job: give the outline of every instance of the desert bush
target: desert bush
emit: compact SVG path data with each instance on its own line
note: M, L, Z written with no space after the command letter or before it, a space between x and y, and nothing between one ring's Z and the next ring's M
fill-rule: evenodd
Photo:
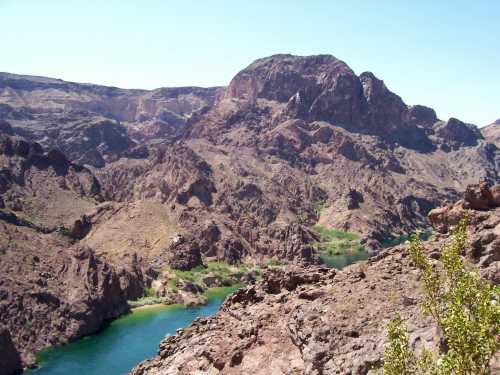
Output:
M388 325L388 339L383 358L383 373L389 375L413 374L460 375L473 375L490 374L489 361L500 347L499 336L500 311L499 304L499 289L480 277L479 272L461 258L468 246L467 233L467 214L453 231L451 242L442 248L441 263L434 262L424 254L423 247L418 235L412 237L410 245L410 254L413 261L422 272L422 287L424 292L423 313L433 317L443 335L444 344L431 351L424 350L418 355L410 348L407 330L398 314Z

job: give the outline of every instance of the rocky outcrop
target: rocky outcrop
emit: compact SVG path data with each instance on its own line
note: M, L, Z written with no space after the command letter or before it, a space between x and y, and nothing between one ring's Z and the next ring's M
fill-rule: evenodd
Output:
M339 272L333 270L318 268L278 270L274 269L265 274L261 284L240 290L228 298L217 315L210 318L199 318L176 335L168 337L161 343L156 357L137 366L131 373L137 375L174 373L181 374L191 374L195 372L231 374L253 373L258 374L319 374L348 373L365 374L378 363L383 349L385 325L396 311L403 310L403 318L411 322L412 341L433 342L433 331L426 321L419 321L419 296L416 292L417 278L416 272L405 272L410 268L408 259L397 251L374 262L362 269L358 266Z
M0 375L11 375L21 373L22 369L22 365L20 356L15 347L12 341L10 333L6 327L0 326Z
M124 312L124 299L139 297L166 266L185 270L200 265L204 256L234 264L245 261L260 263L270 258L284 259L297 264L318 262L313 245L319 238L310 228L317 223L326 227L360 233L369 251L380 247L380 240L428 226L427 213L436 206L456 200L469 184L482 180L498 184L500 154L488 135L485 140L476 127L453 118L441 122L432 109L421 105L409 106L372 72L356 75L347 64L330 55L308 56L277 55L257 60L235 76L228 88L174 88L145 91L76 84L53 79L0 74L0 241L0 290L0 314L7 317L12 340L28 364L31 351L95 331L104 320ZM276 353L277 369L292 361L305 372L318 373L342 362L363 371L378 350L380 322L389 306L382 301L382 309L363 344L352 340L366 325L361 316L340 312L334 301L349 300L351 280L359 281L363 306L368 304L371 288L362 272L332 274L316 269L320 279L306 280L291 290L278 281L289 276L278 273L269 277L266 286L249 288L238 299L272 305L285 322L270 320L274 327L265 334L279 338L292 357L284 357L271 345L269 353ZM489 234L477 237L471 257L496 281L496 218L490 214L493 203L497 202L498 188L470 188L462 204L431 215L431 220L443 233L469 208L478 231ZM385 302L392 292L412 294L413 271L397 250L373 265L373 284L387 287L378 297ZM244 332L247 346L208 357L215 358L214 367L234 371L253 367L243 352L255 346L255 334ZM302 323L277 297L291 300L291 308L305 309L304 321L315 321L309 302L317 310L328 307L325 316L337 321L328 335ZM348 351L359 344L368 360L354 365ZM332 277L339 280L340 294L316 292L316 284L328 289ZM355 330L345 335L341 322L353 315ZM394 276L398 289L384 281ZM335 358L326 354L335 346ZM394 265L409 272L401 275ZM179 243L171 243L171 238L183 238ZM248 325L251 332L261 328ZM371 314L364 306L360 313Z
M142 142L158 138L175 139L179 134L192 114L214 103L220 93L220 88L202 88L194 87L162 88L154 90L130 90L86 84L81 84L49 78L0 73L0 119L5 118L11 123L11 132L33 140L38 140L47 148L60 148L72 161L100 168L123 155L130 157L143 157L144 153L137 153L136 143L132 138Z
M50 161L62 187L77 179L85 189L81 195L115 202L112 209L97 215L91 226L77 224L82 214L87 214L96 203L81 198L70 216L52 207L49 217L71 232L76 222L74 237L89 244L111 261L132 249L157 266L169 261L163 251L172 236L179 233L194 239L203 256L214 256L234 263L246 258L285 257L299 262L314 260L307 237L299 233L290 234L290 228L307 228L318 222L323 226L360 233L374 251L387 236L397 236L428 225L427 212L443 202L454 201L468 184L484 179L493 183L498 182L499 153L496 147L484 139L475 127L455 119L440 121L432 109L421 105L408 106L386 83L368 71L358 76L344 62L330 55L310 56L275 55L255 61L236 75L226 89L173 88L144 91L75 84L52 79L0 74L0 118L9 123L5 129L38 141L52 150L60 149L67 157L67 163L52 151ZM0 205L18 213L30 210L24 198L28 192L9 192L1 197ZM14 149L17 156L38 152L32 141L29 151L23 142L0 147ZM89 164L99 183L90 177L87 169L75 170L75 162ZM37 202L51 200L53 194L34 199L38 218L43 209ZM218 235L201 235L208 223L212 223ZM1 173L0 190L9 185L10 177ZM29 186L41 186L38 179ZM74 178L67 179L67 169Z
M479 130L476 126L470 124L466 124L455 118L450 118L447 122L438 123L434 126L435 134L445 142L445 150L449 147L457 149L461 146L470 146L477 145L477 141L482 138L481 132Z
M470 221L472 225L471 234L471 246L466 255L470 260L481 268L484 276L496 283L500 283L500 185L490 186L484 182L477 185L468 186L464 195L464 199L454 204L432 210L429 214L429 219L434 229L441 233L446 233L462 219L467 212Z
M32 228L13 225L0 221L0 228L2 235L0 241L0 320L8 326L16 350L20 352L24 366L31 366L35 363L34 352L49 346L67 342L98 331L106 320L114 318L128 311L127 290L121 286L119 275L112 266L98 258L91 249L73 245L63 236L56 233L42 234ZM129 280L136 276L129 274Z
M128 311L127 299L143 296L145 276L133 268L118 270L97 256L93 250L77 242L84 238L92 228L92 222L85 212L94 207L101 198L99 184L90 170L70 162L62 152L55 149L45 152L40 145L15 136L0 134L0 195L2 204L0 208L0 320L8 327L15 350L20 353L23 366L32 366L35 362L34 352L46 347L66 342L98 331L106 320L114 318ZM7 360L0 353L0 361Z
M101 199L99 183L90 170L70 162L61 151L54 149L47 152L37 143L29 142L22 138L4 135L0 134L0 194L4 209L16 212L16 215L50 231L66 227L77 240L84 237L87 224L82 216L84 212L94 206Z
M181 236L179 236L174 238L171 244L167 250L169 259L168 263L172 268L185 271L200 265L202 264L202 260L200 251L198 243L195 239L191 238L187 239Z
M485 141L476 127L452 118L446 122L440 121L432 109L421 105L408 106L379 79L369 72L356 76L346 64L332 56L308 56L275 55L255 61L235 76L219 102L211 109L192 121L185 136L186 143L202 158L209 162L217 192L214 196L215 208L238 219L245 239L254 253L258 244L248 225L263 225L268 233L278 221L282 230L293 221L311 225L317 221L316 207L323 206L318 222L324 226L361 233L373 245L390 235L397 236L428 225L427 217L428 211L441 203L455 201L467 185L482 179L498 183L498 151L495 146ZM293 184L315 186L314 194L305 195L300 189L292 189ZM241 191L240 203L233 202L234 190ZM268 180L286 182L273 188L268 185ZM228 155L237 155L242 162L237 162ZM232 186L229 195L226 186ZM328 208L321 202L329 202Z
M410 259L407 246L399 246L382 251L364 263L350 266L340 271L314 266L305 268L290 266L286 268L274 267L264 273L262 282L240 290L227 298L217 315L207 318L198 318L188 327L163 340L155 357L138 365L130 374L136 375L187 374L197 373L218 374L375 374L381 360L386 340L386 327L397 311L408 326L411 347L433 347L440 343L440 336L431 318L424 316L421 310L420 272ZM480 267L482 273L495 284L499 284L498 271L500 264L500 207L489 207L488 211L469 208L471 220L469 228L471 254L465 254ZM450 239L448 234L438 234L424 244L425 251L434 259L439 259L440 250ZM493 373L500 368L498 362L492 361Z
M319 240L318 236L310 230L296 223L293 223L284 229L281 234L282 238L280 242L282 244L276 255L280 259L310 263L318 263L319 260L313 249L312 244Z
M500 147L500 119L496 120L496 121L489 125L485 126L480 129L482 134L489 142L493 143L498 147Z
M487 213L483 213L480 211L491 211L500 206L500 185L490 186L487 182L483 182L477 185L472 185L468 186L464 194L464 199L452 204L446 206L431 210L429 214L429 219L434 229L441 233L447 233L451 227L457 225L464 215L466 209L472 216L473 223L480 219L483 220L485 215L490 215Z

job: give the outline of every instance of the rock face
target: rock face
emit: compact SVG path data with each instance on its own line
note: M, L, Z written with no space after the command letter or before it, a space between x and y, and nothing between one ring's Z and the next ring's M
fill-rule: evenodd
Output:
M12 341L10 333L6 328L0 326L0 375L11 375L19 373L22 371L21 359Z
M422 299L419 286L420 273L411 261L406 246L397 246L383 251L362 264L353 265L340 271L313 266L307 267L270 268L264 275L262 282L240 290L227 298L218 314L209 318L198 318L190 326L167 338L160 344L157 356L138 365L130 374L136 375L195 374L375 374L372 368L380 364L386 338L386 325L398 311L409 328L411 344L431 347L440 341L432 319L423 317L419 303ZM465 255L480 267L482 273L497 285L500 281L500 246L500 207L491 207L487 210L470 209L470 252ZM439 258L439 250L449 239L448 235L438 234L424 244L425 250L435 258ZM493 372L500 370L499 363L493 362ZM439 221L432 219L433 224L440 225ZM489 190L498 190L498 185Z
M3 203L3 208L15 212L18 217L28 220L44 228L45 231L52 231L61 227L70 228L81 215L96 204L101 199L99 183L90 170L69 162L64 154L57 150L50 150L46 153L39 144L25 141L24 139L0 134L0 193Z
M428 225L427 213L441 203L455 201L467 185L483 179L492 183L498 182L499 152L495 145L486 141L477 128L453 118L441 122L432 109L421 105L408 106L370 71L357 76L345 62L329 55L309 56L276 55L255 61L235 76L226 89L175 88L150 91L121 89L71 83L52 79L4 74L0 76L0 118L4 132L20 134L66 154L70 166L73 161L101 168L92 172L98 179L99 200L113 201L112 207L95 213L83 241L112 261L131 247L146 258L168 262L167 250L170 238L178 234L194 239L202 256L214 256L234 263L249 258L259 259L273 256L294 261L315 262L309 227L318 222L323 226L360 233L373 250L388 236L397 236ZM22 199L2 197L4 206L22 210ZM17 153L26 154L26 146L22 143L16 145ZM69 229L87 210L70 219ZM51 153L52 161L57 162L57 153Z
M4 341L6 346L0 346L0 356L1 370L15 367L17 357L13 353L20 353L23 366L32 366L35 362L34 353L48 346L66 342L98 331L107 319L115 318L128 310L127 300L142 296L145 278L141 271L131 268L116 268L95 255L93 250L76 242L87 236L92 224L84 212L95 206L101 198L99 184L90 170L69 162L64 154L58 150L44 151L39 144L26 141L18 137L0 134L0 265L0 321L8 327L8 331L2 330L0 341ZM9 350L9 342L14 346Z
M193 268L202 264L202 260L200 250L197 242L195 238L186 239L182 237L178 237L168 248L169 258L169 264L172 268L180 270L189 270Z
M464 195L464 199L450 205L432 210L429 214L429 219L434 229L440 233L447 233L451 227L457 225L460 220L464 215L466 210L469 214L469 219L472 225L471 236L471 246L467 255L472 261L480 266L485 277L496 283L500 283L500 224L500 185L490 186L484 182L477 185L468 186Z
M195 87L163 88L150 91L144 90L128 90L111 87L76 83L47 78L0 73L0 119L6 118L13 133L41 142L44 147L51 148L58 147L73 161L83 164L88 164L99 168L125 154L138 144L132 138L142 141L158 138L168 139L178 137L179 131L193 113L205 107L213 104L220 92L220 88L199 88ZM6 126L4 121L0 129Z
M481 132L485 139L486 139L490 142L494 143L497 147L500 147L500 118L493 123L489 125L482 128L481 127Z
M13 342L22 355L24 364L31 366L34 362L33 352L48 346L66 342L97 331L106 319L115 318L128 310L127 293L121 286L119 277L113 267L96 257L91 249L74 246L65 238L55 233L43 234L31 228L0 222L2 234L0 245L2 261L0 265L0 315L2 322L8 326L13 338Z
M388 236L403 234L428 225L427 213L438 205L456 200L468 185L481 180L498 184L499 151L475 127L453 118L441 122L432 109L421 105L409 106L373 73L354 74L347 64L332 56L308 56L277 55L257 60L237 74L227 88L167 88L150 91L130 90L66 82L47 78L0 74L0 201L1 261L0 288L16 291L16 295L0 294L0 315L8 317L7 323L15 345L28 364L28 354L47 345L94 331L104 320L124 311L124 299L137 298L165 268L188 269L201 263L202 258L220 259L232 264L249 261L258 263L274 258L297 264L314 264L319 261L313 245L320 237L311 228L314 224L359 233L372 251ZM471 207L488 211L499 192L478 187L468 191ZM33 338L31 326L44 333L44 338ZM172 238L184 238L183 244L172 244ZM74 289L85 301L75 300ZM236 355L234 365L244 359ZM299 334L292 342L304 340Z

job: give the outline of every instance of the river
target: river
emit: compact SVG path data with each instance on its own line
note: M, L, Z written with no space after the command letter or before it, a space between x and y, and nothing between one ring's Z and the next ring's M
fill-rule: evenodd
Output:
M159 305L135 309L131 313L113 321L105 328L97 334L83 338L73 343L48 349L42 352L38 356L40 367L27 373L34 375L123 375L140 362L155 355L161 340L168 334L175 334L176 329L188 326L197 316L210 316L217 312L225 296L236 289L231 287L212 290L208 296L208 301L206 305L187 308L180 305L164 306Z
M197 316L210 316L217 312L226 295L234 291L237 287L218 288L209 292L207 305L186 308L180 305L166 306L159 305L135 309L131 313L111 322L107 327L97 334L83 338L73 343L48 349L38 354L40 368L27 372L32 375L123 375L140 362L155 355L161 340L168 334L175 334L177 329L187 327ZM364 252L322 257L323 262L330 267L342 268L348 265L367 258L368 254Z

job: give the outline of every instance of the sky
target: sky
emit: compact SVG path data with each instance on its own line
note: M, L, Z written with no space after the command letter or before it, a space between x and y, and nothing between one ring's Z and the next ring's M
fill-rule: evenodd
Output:
M331 54L344 61L358 74L370 70L408 104L423 104L433 107L441 119L453 117L482 126L500 118L500 1L492 0L391 1L331 0L198 0L106 0L0 0L0 71L53 77L76 82L85 82L129 88L154 88L168 86L212 86L227 85L235 74L256 59L278 53L290 53L300 55Z

